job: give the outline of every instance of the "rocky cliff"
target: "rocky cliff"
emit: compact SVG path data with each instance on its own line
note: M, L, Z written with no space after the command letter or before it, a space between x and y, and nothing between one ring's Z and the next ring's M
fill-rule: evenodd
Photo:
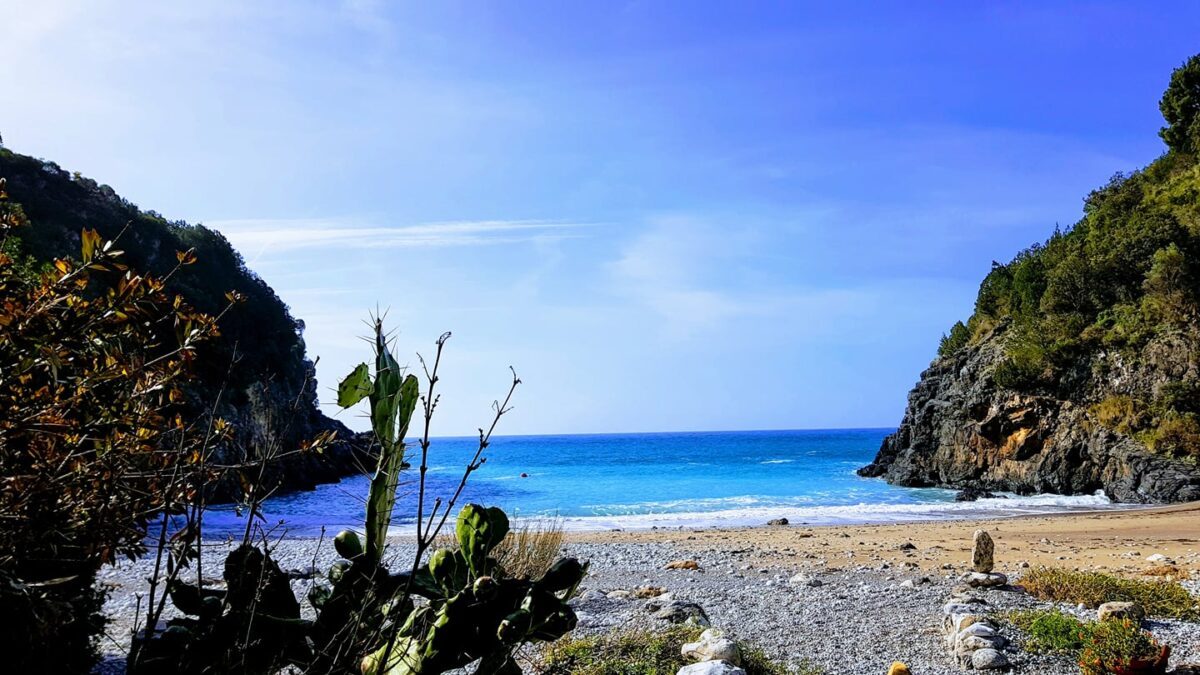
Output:
M886 478L889 482L912 487L936 486L1031 493L1086 494L1102 490L1116 502L1153 503L1200 500L1200 465L1154 453L1140 440L1107 427L1096 418L1095 406L1116 391L1149 391L1185 377L1196 378L1196 352L1179 340L1165 339L1147 349L1159 357L1145 367L1132 367L1117 353L1103 353L1080 368L1105 373L1088 384L1074 400L1043 394L1025 393L997 386L992 376L1005 357L1004 341L1008 326L999 326L976 344L935 360L910 394L903 420L897 432L886 438L874 462L859 471L860 475Z
M1140 171L1119 175L1084 199L1084 216L1075 225L1020 253L1008 264L995 263L981 285L972 317L955 325L943 339L936 358L910 394L901 427L885 440L874 462L858 472L902 485L1075 494L1102 491L1117 501L1147 503L1200 500L1200 54L1175 71L1160 104L1167 124L1160 133L1168 152Z
M226 293L234 290L245 299L221 318L221 338L201 347L194 380L186 393L197 414L215 413L235 426L234 442L218 450L217 462L232 464L253 461L269 453L284 456L270 464L263 481L268 488L281 490L304 489L362 470L361 443L344 425L323 415L318 408L313 365L304 352L303 323L292 317L288 308L264 281L247 269L240 255L219 232L197 225L168 220L153 211L145 211L118 195L112 188L48 162L0 148L0 175L6 178L9 197L22 206L32 225L18 234L21 250L41 262L78 255L82 228L96 229L105 239L116 239L132 267L160 276L177 266L176 251L194 250L199 261L173 275L169 285L199 310L217 315L227 304ZM339 440L321 455L294 451L323 431L333 431ZM237 493L232 477L228 483L216 487L216 496L225 499Z

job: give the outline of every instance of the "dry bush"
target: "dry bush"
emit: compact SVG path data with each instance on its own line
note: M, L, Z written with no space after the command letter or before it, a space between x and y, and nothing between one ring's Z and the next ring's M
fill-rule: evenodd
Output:
M192 309L165 289L165 280L136 273L125 265L119 252L92 230L83 230L80 260L57 260L43 269L23 254L16 232L28 225L21 208L5 200L4 181L0 179L0 576L0 616L25 632L0 635L0 647L14 672L40 672L50 662L56 672L86 672L94 656L91 641L104 625L99 613L104 594L92 584L99 565L144 552L147 522L163 509L182 504L204 478L195 471L203 462L205 445L189 424L183 385L189 374L196 344L217 334L216 319ZM194 262L192 252L181 252L179 266Z
M1177 581L1187 580L1190 576L1190 572L1174 565L1158 565L1141 572L1142 576L1157 577Z

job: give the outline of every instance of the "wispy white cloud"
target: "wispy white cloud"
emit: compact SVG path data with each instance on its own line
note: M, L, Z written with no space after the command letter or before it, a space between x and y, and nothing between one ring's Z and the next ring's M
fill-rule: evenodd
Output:
M663 321L661 327L666 334L680 337L733 320L754 318L791 324L791 317L824 317L826 321L850 313L861 313L874 304L876 296L870 289L829 287L807 288L775 279L760 267L771 255L775 243L751 227L717 227L701 218L672 216L651 220L647 228L628 242L617 259L610 266L615 289L657 314ZM822 331L821 319L805 321L807 332Z
M582 236L581 230L590 224L555 221L527 220L489 220L440 222L394 227L375 226L349 220L325 219L229 219L205 222L206 226L219 230L236 247L256 257L265 252L290 252L302 249L321 248L364 249L374 250L400 248L480 246L526 242L536 242Z

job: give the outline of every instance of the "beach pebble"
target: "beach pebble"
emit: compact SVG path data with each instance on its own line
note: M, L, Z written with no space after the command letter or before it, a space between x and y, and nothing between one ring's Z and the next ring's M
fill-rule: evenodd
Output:
M578 600L584 603L604 600L608 598L606 594L589 588L578 596Z
M887 675L911 675L911 672L907 665L901 662L893 662L889 668Z
M793 586L814 587L819 587L824 584L821 580L803 573L797 573L788 580L788 583Z
M1097 610L1097 616L1098 620L1103 621L1111 619L1128 619L1140 623L1145 617L1145 612L1142 606L1135 602L1123 602L1116 601L1104 603Z
M633 596L640 599L645 599L658 597L666 593L666 589L660 586L643 585L634 589Z
M767 522L767 526L786 526L789 524L789 520L785 516L780 518L772 519Z
M1149 555L1145 561L1154 563L1165 564L1171 563L1170 558L1160 553Z
M1002 653L994 649L988 648L984 648L976 651L971 655L971 663L972 667L978 670L990 670L1003 669L1009 667L1009 661Z
M675 560L668 563L664 568L668 570L698 570L700 567L697 561L693 560Z
M730 664L724 661L706 661L685 666L677 671L677 675L746 675L746 672L741 668Z
M632 593L627 590L615 590L606 594L606 598L614 600L627 600L632 598Z

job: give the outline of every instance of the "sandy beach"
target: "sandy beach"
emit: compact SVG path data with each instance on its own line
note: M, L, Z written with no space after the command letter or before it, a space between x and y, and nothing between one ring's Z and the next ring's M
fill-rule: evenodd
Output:
M909 563L925 570L937 570L945 564L962 567L969 557L973 531L985 528L996 541L998 559L1008 563L1066 567L1132 573L1152 567L1142 559L1155 553L1200 567L1200 502L1171 506L1027 516L980 520L956 520L892 524L807 527L799 524L723 529L670 529L569 533L569 541L595 543L669 542L685 550L741 550L767 566L774 564L800 565L817 560L834 561ZM916 548L900 550L904 543L911 543Z

